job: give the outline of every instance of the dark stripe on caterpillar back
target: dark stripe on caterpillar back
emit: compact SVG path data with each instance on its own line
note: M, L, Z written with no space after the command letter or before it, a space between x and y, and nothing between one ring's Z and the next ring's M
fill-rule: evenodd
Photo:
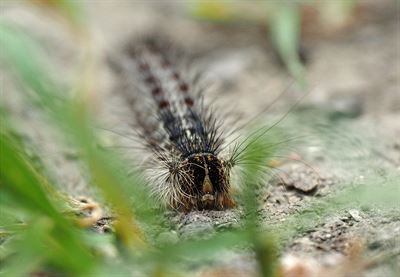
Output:
M190 80L185 79L182 70L168 58L169 47L165 45L161 45L153 40L146 40L140 44L132 46L129 52L130 56L134 60L143 83L145 85L147 92L152 98L157 107L156 112L164 130L168 134L169 142L184 158L195 153L207 153L218 154L219 148L222 143L221 138L218 134L218 123L203 105L193 92L193 88L196 84L189 84Z

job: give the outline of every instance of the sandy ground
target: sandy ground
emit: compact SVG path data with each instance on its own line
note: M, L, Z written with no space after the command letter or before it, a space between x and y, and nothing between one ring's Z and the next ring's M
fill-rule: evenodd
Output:
M400 16L391 0L376 4L372 4L355 24L344 31L329 35L312 34L305 37L302 43L307 53L307 78L310 84L309 94L299 107L281 125L292 133L306 133L310 139L301 145L290 157L299 158L305 163L289 161L283 164L273 180L260 189L261 215L263 225L285 220L317 198L322 200L352 181L380 168L394 170L400 170ZM179 10L159 2L148 4L132 1L88 1L87 10L99 48L110 54L117 50L128 37L159 28L182 46L187 53L198 57L198 64L213 78L218 80L219 88L216 93L221 109L232 109L243 118L247 118L263 108L288 87L291 81L278 61L264 31L252 25L219 26L182 17ZM396 211L366 210L355 207L340 212L304 232L295 233L284 246L284 255L293 255L318 260L326 264L333 263L346 254L354 238L363 239L366 256L399 250L400 206ZM78 169L79 161L71 148L60 149L55 142L57 136L46 128L47 122L16 93L18 86L8 74L1 74L2 90L6 104L14 114L15 121L24 129L21 135L39 151L47 164L54 170L55 177L62 185L62 189L72 195L90 195L84 176ZM66 83L74 79L73 70L79 52L68 32L60 32L61 24L54 24L54 18L48 18L39 10L12 5L6 2L1 12L2 16L18 24L40 41L50 57L55 76ZM200 234L212 234L220 229L236 226L242 216L239 210L222 212L205 211L168 215L175 224L171 233L162 235L170 239L191 237ZM99 68L97 108L101 119L125 132L130 120L123 110L111 102L117 80L105 63ZM262 124L269 124L289 109L301 92L292 85L289 90L260 120ZM229 261L243 274L252 267L251 257L233 255ZM367 271L366 276L392 276L387 262ZM400 268L400 258L394 260Z

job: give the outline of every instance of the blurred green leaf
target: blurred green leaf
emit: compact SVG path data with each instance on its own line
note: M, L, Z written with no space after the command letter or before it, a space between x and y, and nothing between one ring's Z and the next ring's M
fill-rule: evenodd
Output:
M11 249L17 250L16 256L7 257L9 260L7 266L3 272L4 276L27 276L39 268L44 259L44 253L46 252L46 248L44 247L43 242L51 227L51 221L43 218L31 224L21 237L21 233L11 244L5 246Z
M37 57L44 59L34 42L16 30L0 23L0 36L5 45L2 57L9 63L24 83L34 94L29 99L38 98L48 115L55 123L59 130L67 134L81 152L83 157L87 164L92 178L92 184L97 186L116 211L119 217L115 224L117 233L120 235L122 240L128 244L140 241L140 237L138 227L133 222L133 216L129 199L126 190L129 186L138 188L137 192L142 191L134 184L128 184L118 175L119 170L115 167L113 156L110 152L102 151L96 148L96 138L92 130L92 116L89 112L88 108L87 99L68 99L65 95L62 101L58 95L62 95L55 83L49 79L49 75L43 67ZM145 201L144 197L140 200ZM84 95L81 91L80 95Z
M189 11L196 17L205 18L209 20L218 21L224 21L232 19L235 13L234 9L229 2L225 3L221 1L193 1L188 3L189 7Z
M272 39L279 54L289 71L304 88L305 83L304 68L301 62L299 54L300 44L299 46L301 25L300 16L300 10L298 2L284 1L281 3L271 3L269 6L272 11L269 18L269 22Z
M252 247L256 255L259 268L262 276L275 276L278 254L274 239L270 233L263 232L259 226L258 212L260 208L258 203L257 188L259 182L265 181L266 173L269 169L268 165L282 148L282 142L286 141L281 139L283 134L275 127L279 120L274 124L261 128L253 132L237 145L234 156L232 159L233 164L242 168L242 179L244 183L244 187L241 196L244 212L246 216L244 221L243 232L245 235L242 239Z
M2 51L0 51L0 59L8 65L18 76L22 80L24 85L29 89L37 93L34 95L30 94L30 97L39 97L39 101L43 108L52 107L54 111L62 111L62 99L61 95L56 95L54 91L56 86L50 80L47 73L42 65L44 55L30 39L19 30L12 26L3 22L0 22L0 43ZM57 116L57 114L53 114L53 116Z
M72 226L57 210L51 202L43 188L42 182L46 182L44 177L38 174L29 163L29 159L25 157L22 146L11 140L3 130L0 134L0 143L1 147L0 158L1 169L0 173L1 187L2 191L7 193L11 199L23 207L30 217L26 220L29 222L40 215L40 221L36 227L28 227L33 229L32 234L28 231L22 233L23 241L31 242L30 244L17 246L18 252L17 258L26 256L26 261L31 252L23 252L24 248L28 248L37 253L47 253L46 256L52 263L68 271L78 273L88 272L93 265L92 259L88 251L79 239ZM43 237L37 236L37 232L42 232ZM13 271L19 268L11 266L10 270ZM52 238L50 239L45 235L46 233ZM30 269L33 264L26 266ZM45 252L42 247L47 247Z
M41 213L45 214L58 220L62 220L59 215L48 199L42 187L43 178L37 175L32 169L32 168L26 160L20 156L23 151L20 146L15 145L6 134L0 132L0 140L1 148L0 161L1 167L0 176L2 189L9 191L13 195L15 195L19 198L25 200L20 204L25 206L28 209L36 210Z
M191 240L183 241L178 244L172 245L168 245L162 248L160 253L159 257L163 262L180 260L182 257L186 259L200 259L205 258L209 259L213 256L219 255L220 252L232 247L243 246L247 244L249 240L245 231L238 231L228 231L219 233L208 239L203 239L199 240L195 239Z

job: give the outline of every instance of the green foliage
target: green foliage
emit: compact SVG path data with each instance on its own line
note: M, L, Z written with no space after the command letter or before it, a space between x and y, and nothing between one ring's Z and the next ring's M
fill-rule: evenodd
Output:
M300 46L299 44L300 40L300 12L298 4L289 2L289 3L274 5L272 7L272 14L269 21L270 25L271 37L280 56L288 70L303 87L305 85L304 70L299 54Z
M71 273L85 273L93 264L92 258L88 249L80 237L78 232L58 210L52 203L44 188L47 179L34 170L22 147L15 142L3 129L0 137L1 153L0 157L1 171L0 176L2 187L2 200L1 207L2 213L8 210L8 215L11 216L10 206L13 207L16 202L26 218L20 223L16 220L15 224L25 224L24 228L20 230L10 239L14 240L11 247L19 249L16 256L10 257L10 265L5 272L10 276L22 276L22 270L26 273L35 268L40 261L44 260L48 263ZM1 226L7 231L12 232L12 228L8 229L6 225Z

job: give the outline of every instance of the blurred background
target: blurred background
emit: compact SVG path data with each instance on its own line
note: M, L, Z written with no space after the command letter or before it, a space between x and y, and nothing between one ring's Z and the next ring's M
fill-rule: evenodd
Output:
M301 91L315 91L308 100L348 116L358 116L364 114L375 116L398 112L399 107L398 86L398 45L398 5L396 1L367 1L345 0L323 1L229 1L36 1L3 1L1 11L2 21L11 23L40 42L49 58L54 76L67 84L77 80L76 66L91 46L92 57L99 65L96 70L99 77L96 81L97 94L110 91L114 81L107 68L106 57L118 52L124 44L138 37L158 32L162 33L184 50L189 56L197 57L197 64L223 87L219 92L231 99L239 99L244 111L261 109L266 102L283 92L294 80Z
M361 136L383 138L398 141L400 100L399 89L399 11L397 1L336 0L332 1L258 1L55 1L38 0L34 1L3 1L1 5L1 22L22 32L38 42L45 57L40 60L47 65L53 78L66 87L72 87L62 93L73 94L77 92L73 87L84 83L87 87L85 95L99 118L108 122L109 126L121 126L122 130L130 124L125 115L115 115L119 104L111 104L119 81L107 62L109 58L118 55L125 45L143 36L160 33L167 37L192 59L195 67L210 78L219 88L209 92L209 98L218 100L218 106L225 111L235 110L237 117L247 118L264 109L280 95L280 100L273 104L263 118L264 124L270 121L274 110L280 113L287 111L301 94L309 94L303 102L324 113L300 120L303 124L327 117L332 124L345 120L354 132L362 131ZM2 101L17 114L26 131L30 130L39 137L36 118L30 115L31 106L23 106L18 100L18 84L2 73ZM391 146L383 151L388 160L397 160L398 151ZM48 148L49 142L36 144ZM72 183L82 182L75 179Z
M234 111L233 117L245 120L264 110L259 121L262 126L273 123L293 107L297 100L306 95L299 106L280 125L288 135L308 134L308 140L289 156L304 161L324 180L314 196L307 187L293 189L293 185L272 187L260 192L262 223L276 222L278 230L290 230L282 245L282 254L293 253L329 262L345 254L351 237L366 238L368 254L398 248L397 234L400 226L397 209L386 212L369 207L362 211L363 220L339 208L340 204L334 203L335 208L322 206L313 220L303 222L291 221L299 210L332 193L353 185L353 181L375 185L377 176L387 179L400 169L400 16L398 0L266 1L198 1L58 0L33 0L19 1L3 0L0 4L0 69L2 126L12 122L12 141L20 141L31 167L45 168L51 184L63 194L74 197L87 196L116 205L118 211L132 217L120 196L112 189L119 179L105 175L100 185L91 185L93 175L105 172L116 172L113 168L93 163L98 157L88 150L92 137L87 133L86 115L97 124L123 134L129 133L129 116L115 96L120 80L110 67L109 60L118 55L125 45L143 36L161 33L193 60L193 65L206 75L217 87L206 94L224 112ZM240 220L241 213L211 214L197 212L186 217L170 215L167 220L180 224L172 237L187 238L199 228L215 233L220 224ZM58 262L46 256L34 261L32 253L25 253L21 269L11 258L11 271L15 277L49 263L62 271L85 276L89 266L104 261L91 260L87 267L73 260L63 265L64 253L60 250ZM9 198L3 198L9 209L7 223L14 222L13 211L15 203L27 203L27 194L18 194L9 184ZM304 184L310 181L308 166L290 164L282 170ZM88 252L100 242L111 249L97 251L111 260L118 256L119 246L101 238L88 244ZM47 228L32 228L23 244L44 231L55 241L64 241L58 251L75 240L61 236L54 238ZM96 139L101 147L128 142L108 132L101 132ZM17 214L18 222L40 218L26 211L40 209L34 205ZM22 252L22 244L1 247L0 258L9 258L12 248ZM131 226L116 226L117 238L130 237ZM52 218L51 223L65 231L63 221L45 212L45 218ZM0 228L0 243L7 241L8 233L17 232L13 229ZM16 165L10 162L2 171L14 176ZM368 276L381 276L387 270L383 264L379 271L371 271ZM99 272L114 274L119 268L107 269L93 266ZM246 272L249 263L238 261L238 272ZM153 276L170 276L158 274L165 267L154 261L158 267ZM205 276L225 276L225 271L212 275L206 270ZM346 203L354 203L359 197L353 194ZM291 228L281 224L286 220L294 224ZM123 269L134 275L126 262ZM30 249L43 250L39 244ZM27 181L21 192L32 184ZM67 105L57 104L68 98ZM260 264L269 265L269 261L261 260ZM2 168L9 158L3 157ZM299 228L300 235L293 239ZM47 186L38 181L39 187Z

